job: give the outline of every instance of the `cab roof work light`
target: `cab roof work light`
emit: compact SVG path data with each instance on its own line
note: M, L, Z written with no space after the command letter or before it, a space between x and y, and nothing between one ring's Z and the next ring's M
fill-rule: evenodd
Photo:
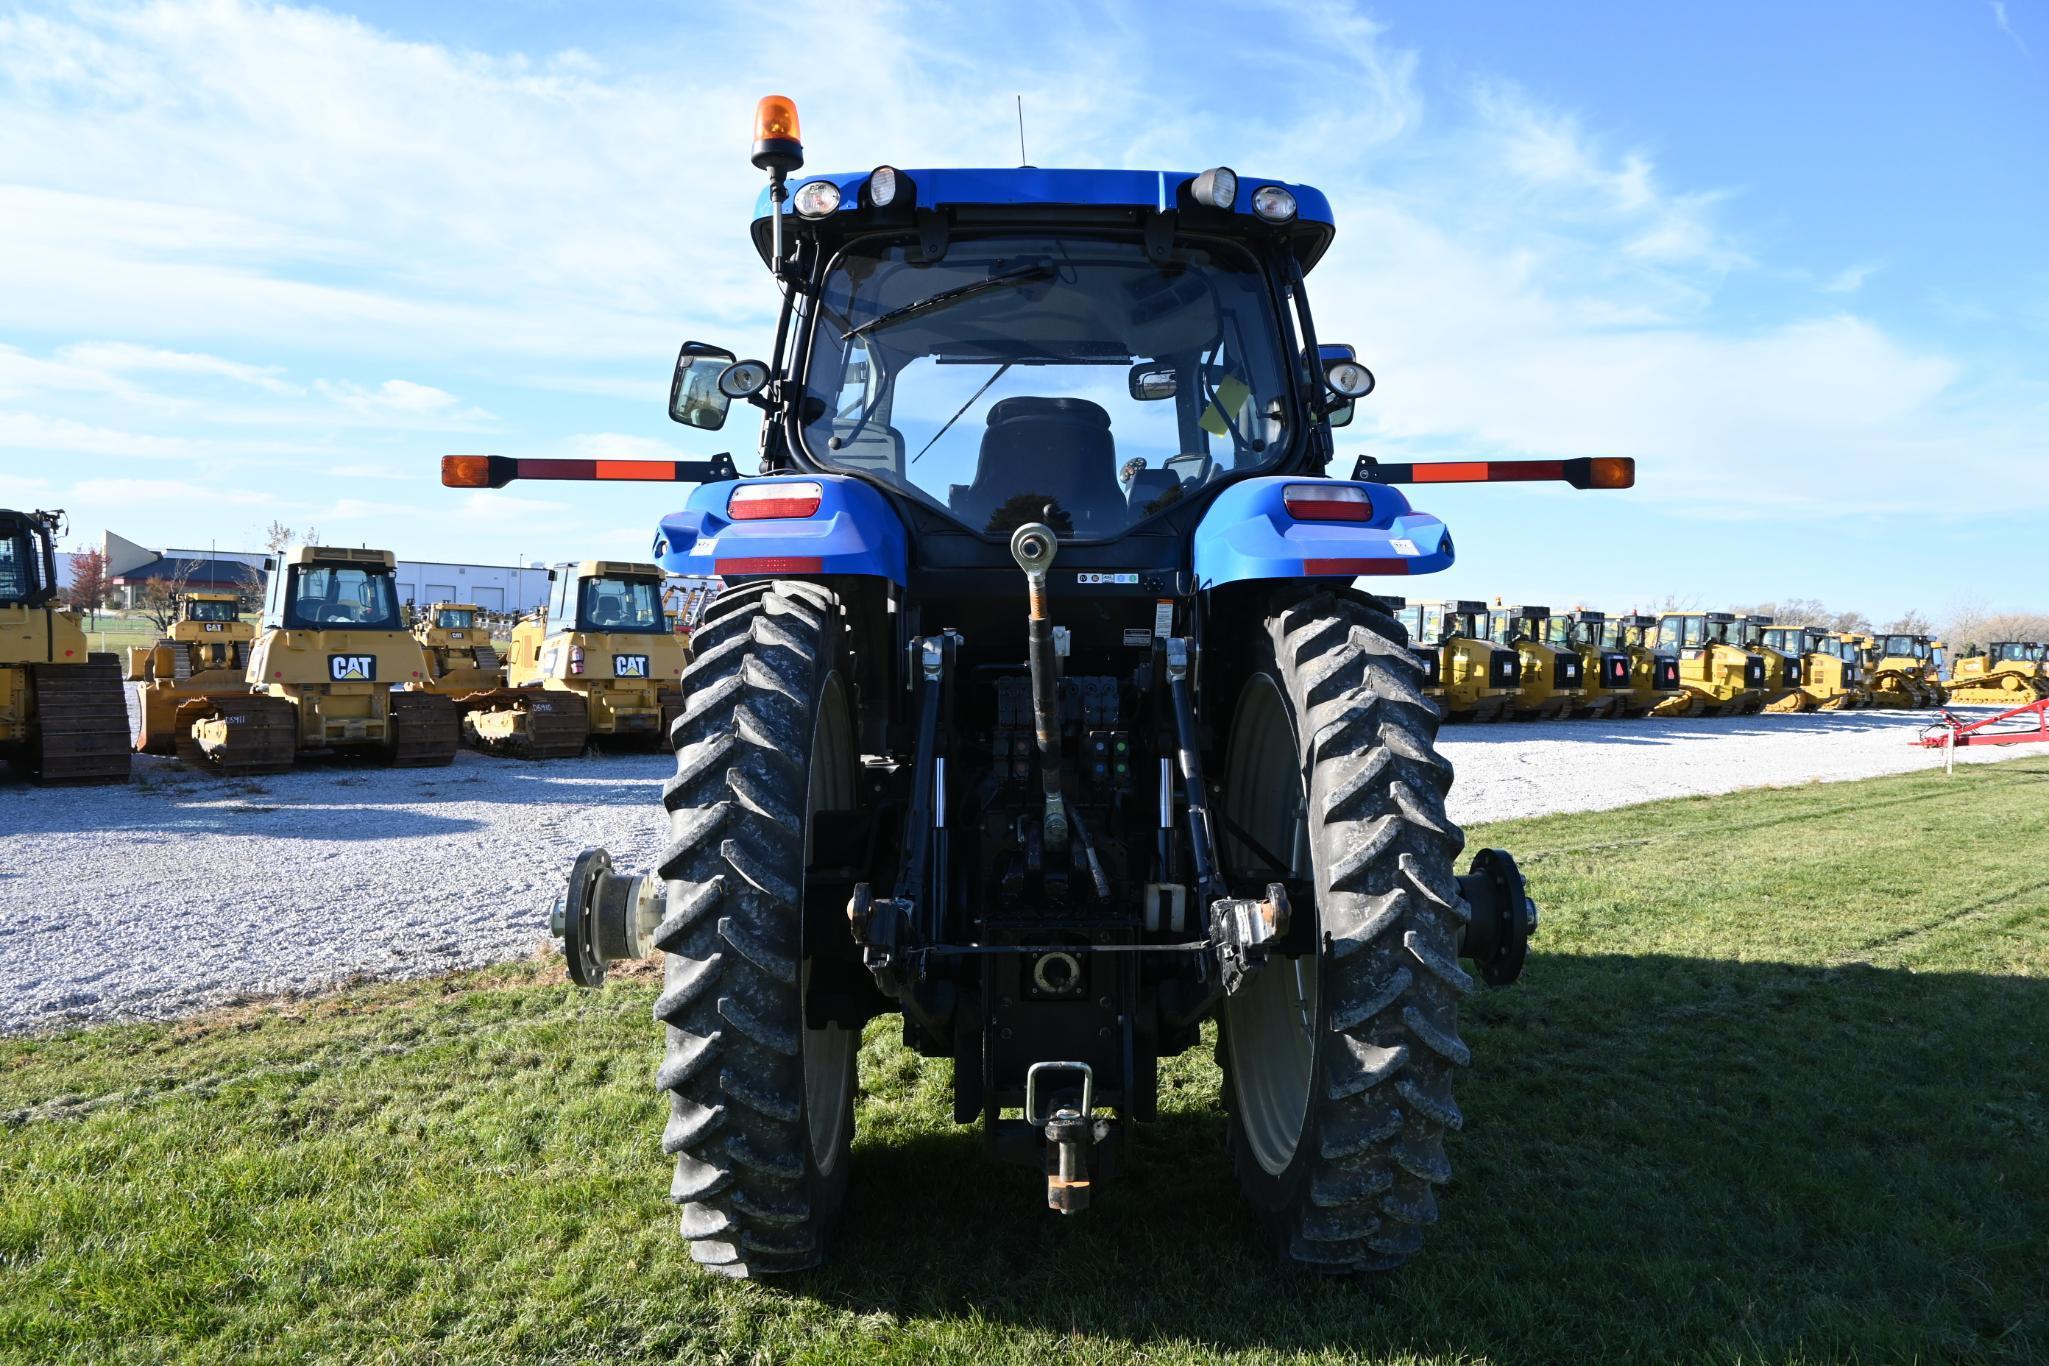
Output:
M1385 484L1476 483L1487 482L1564 482L1577 489L1628 489L1635 485L1635 460L1630 457L1600 457L1557 460L1467 461L1416 463L1382 463L1369 456L1360 457L1351 476L1354 480Z

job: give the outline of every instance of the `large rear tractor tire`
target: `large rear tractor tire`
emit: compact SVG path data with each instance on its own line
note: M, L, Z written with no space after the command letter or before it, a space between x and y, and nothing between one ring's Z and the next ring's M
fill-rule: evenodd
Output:
M678 770L664 789L670 839L659 870L666 881L667 913L654 938L666 955L665 983L653 1013L667 1028L667 1046L656 1082L671 1104L662 1147L677 1160L672 1194L695 1261L736 1278L816 1266L845 1195L852 1131L858 1030L805 1027L802 997L809 970L802 906L813 813L855 806L856 747L850 682L842 664L840 607L830 591L802 581L758 581L727 591L711 606L695 637L683 708L672 731Z
M1453 1072L1469 1060L1457 1026L1457 1003L1474 985L1456 959L1468 915L1452 863L1464 840L1443 809L1453 771L1433 748L1438 723L1397 622L1355 598L1322 591L1278 599L1255 643L1251 674L1238 697L1226 744L1223 808L1234 823L1316 887L1315 902L1294 912L1312 918L1309 953L1274 959L1224 1006L1221 1044L1234 1159L1242 1190L1288 1259L1337 1272L1390 1269L1414 1253L1437 1216L1436 1189L1451 1177L1442 1137L1463 1122L1452 1093ZM1256 881L1274 872L1248 842L1226 841L1226 863L1234 877Z

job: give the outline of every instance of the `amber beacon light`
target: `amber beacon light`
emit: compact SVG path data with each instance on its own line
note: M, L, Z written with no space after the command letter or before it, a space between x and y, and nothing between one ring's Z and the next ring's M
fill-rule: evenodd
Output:
M752 161L756 167L785 175L799 169L803 163L799 115L794 101L784 95L768 95L759 101L756 112Z

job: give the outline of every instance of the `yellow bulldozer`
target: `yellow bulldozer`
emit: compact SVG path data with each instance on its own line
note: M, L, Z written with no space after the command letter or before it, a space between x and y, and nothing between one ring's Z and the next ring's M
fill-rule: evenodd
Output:
M193 590L180 595L169 632L152 645L128 649L126 677L132 681L150 681L161 677L180 683L223 670L238 676L246 669L249 651L255 638L255 627L242 619L240 595L230 591Z
M1500 721L1507 713L1519 685L1520 665L1516 650L1493 644L1488 638L1486 603L1460 600L1406 605L1394 613L1409 633L1411 647L1425 663L1427 692L1447 720Z
M1771 616L1749 615L1738 618L1739 643L1763 659L1765 667L1761 711L1777 713L1798 713L1813 709L1814 701L1803 688L1805 670L1805 635L1798 628L1779 628Z
M151 753L178 753L193 763L229 774L283 772L305 753L365 752L402 767L450 763L460 735L456 708L449 698L425 690L429 669L422 646L405 628L394 585L395 559L389 551L305 546L288 555L271 572L260 633L241 679L200 687L163 678L137 685L143 720L135 747Z
M119 659L111 653L91 653L76 614L59 609L55 544L64 527L62 512L0 510L0 759L40 784L126 782L131 771Z
M1619 652L1627 658L1628 693L1621 699L1620 714L1636 717L1648 716L1660 703L1681 696L1677 653L1660 650L1656 644L1657 618L1633 613L1606 619L1602 624L1600 640L1605 652Z
M1920 710L1939 706L1943 703L1943 689L1935 677L1936 645L1925 635L1895 632L1865 637L1864 655L1867 685L1873 707Z
M1514 649L1519 657L1518 687L1509 710L1517 719L1560 718L1568 716L1587 694L1582 660L1576 648L1547 644L1551 614L1548 607L1531 605L1493 607L1488 615L1488 638L1495 644Z
M1577 653L1584 690L1569 712L1574 717L1587 718L1620 717L1631 694L1629 656L1625 651L1608 649L1603 643L1605 613L1577 608L1564 616L1552 616L1545 624L1545 643L1561 651Z
M480 608L473 604L436 602L415 620L412 633L423 649L429 666L425 689L455 698L500 688L504 682L504 663L493 645Z
M1797 661L1797 675L1793 676L1791 700L1784 694L1774 695L1767 703L1767 710L1782 712L1832 711L1850 709L1864 704L1865 696L1861 687L1861 667L1856 649L1845 638L1813 626L1788 626L1773 624L1762 631L1761 644L1767 655L1776 654L1789 661Z
M664 572L655 564L590 560L554 568L548 607L515 626L502 692L485 699L466 699L463 723L466 739L482 748L534 758L581 752L587 739L666 745L673 722L682 709L681 677L688 659L684 642L671 628L663 603Z
M1680 694L1659 704L1652 712L1658 716L1711 716L1755 713L1763 704L1766 675L1765 659L1742 643L1749 625L1727 612L1668 612L1659 615L1657 647L1677 656Z
M2049 647L2040 642L2003 641L1982 648L1966 646L1944 686L1947 702L2015 707L2049 695Z

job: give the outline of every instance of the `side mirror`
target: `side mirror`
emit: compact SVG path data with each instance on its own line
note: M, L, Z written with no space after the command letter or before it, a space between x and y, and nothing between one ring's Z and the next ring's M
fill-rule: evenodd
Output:
M669 400L669 415L673 421L708 430L716 430L724 425L731 400L719 384L720 377L735 360L734 352L699 342L686 341L679 350Z
M1132 399L1142 401L1160 400L1174 397L1178 391L1178 377L1173 365L1156 362L1147 362L1132 366L1128 376L1128 392Z

